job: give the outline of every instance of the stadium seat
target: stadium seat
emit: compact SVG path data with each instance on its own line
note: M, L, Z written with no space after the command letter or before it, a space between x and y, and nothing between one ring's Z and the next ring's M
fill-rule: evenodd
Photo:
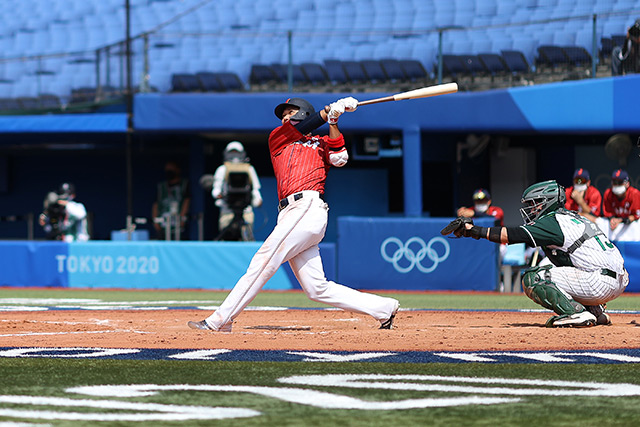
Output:
M374 84L379 84L387 82L388 78L383 69L379 60L368 60L361 60L360 63L369 81Z
M501 53L508 71L513 75L527 75L531 73L531 68L523 53L521 51L513 50L502 50Z
M292 82L293 86L297 86L308 85L309 81L304 73L303 74L302 67L298 64L292 64ZM279 78L288 83L288 64L277 63L273 63L271 66L278 76Z
M579 46L564 46L563 49L568 59L569 65L575 67L586 67L591 66L592 60L590 53L583 47Z
M626 37L626 35L622 34L612 34L611 37L613 44L614 47L618 46L622 46Z
M198 80L201 91L206 92L225 92L225 87L221 83L216 74L212 72L197 72L195 75Z
M269 65L259 64L253 64L251 68L249 80L250 85L259 87L263 89L273 89L280 84L284 83L276 73Z
M368 83L368 79L362 65L359 61L343 61L343 67L346 75L350 83L355 84L364 84Z
M326 71L322 65L315 63L301 63L300 66L303 73L307 78L308 82L313 86L321 86L328 85L330 82Z
M216 72L215 75L219 81L224 91L238 92L245 90L244 84L237 74L233 72Z
M343 67L342 61L333 59L325 59L324 64L328 77L332 85L344 85L348 83L348 78Z
M466 67L465 63L463 63L460 56L448 54L444 54L442 57L443 64L442 65L443 75L449 76L455 79L461 76L466 74L470 74L468 69Z
M552 70L557 70L566 68L569 62L567 55L562 47L554 45L542 45L537 47L538 57L535 64L539 70L542 67L548 68Z
M487 75L488 71L481 60L477 55L463 54L458 56L464 65L469 74L473 77Z
M602 62L607 62L610 60L611 54L613 47L613 41L611 38L603 37L601 39L601 47L599 53L600 58Z
M0 111L6 111L19 110L21 107L19 102L17 99L9 98L0 98Z
M201 90L200 83L196 75L192 74L182 73L177 73L172 75L171 80L171 92L197 92Z
M409 81L413 83L427 83L431 80L429 74L425 68L420 61L413 59L400 59L399 62Z
M507 72L507 68L502 57L500 55L492 53L479 53L478 56L479 60L483 63L488 72L492 76L497 76L505 74Z
M407 80L407 76L398 60L389 58L385 58L380 60L380 64L385 73L388 77L391 82L403 82Z

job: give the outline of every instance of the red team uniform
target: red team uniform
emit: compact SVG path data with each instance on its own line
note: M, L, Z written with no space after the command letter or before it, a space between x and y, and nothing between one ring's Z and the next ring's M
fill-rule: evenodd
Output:
M585 190L584 199L587 204L591 209L590 213L598 217L601 215L601 209L602 197L600 193L596 188L592 186L588 186L586 192ZM565 209L573 211L582 212L581 208L576 201L571 198L574 188L570 187L566 189L566 196Z
M279 202L277 224L250 262L246 272L239 280L219 307L211 316L200 322L189 322L189 327L230 333L233 321L252 300L283 263L288 261L302 288L310 299L349 311L367 314L381 322L380 329L390 329L399 305L396 299L361 292L329 280L325 276L318 245L324 237L328 218L328 206L323 199L327 174L331 166L343 167L348 161L348 154L344 144L344 138L337 128L337 118L342 112L355 110L358 101L353 98L345 98L330 105L330 112L324 111L327 118L316 112L308 102L299 98L293 98L276 108L275 114L284 123L271 132L268 143L276 179ZM326 122L328 117L331 136L312 136L307 134ZM291 106L298 108L298 113L293 118L283 113L293 114ZM294 125L291 120L297 120L297 115L307 116Z
M504 212L502 208L495 206L489 206L486 212L482 213L476 211L475 207L470 208L474 211L474 218L479 218L491 216L495 218L497 224L495 225L504 226Z
M626 218L631 215L637 218L640 218L640 190L633 187L628 187L626 191L624 199L620 200L612 191L610 187L605 191L603 203L603 213L605 217L612 218L610 217Z

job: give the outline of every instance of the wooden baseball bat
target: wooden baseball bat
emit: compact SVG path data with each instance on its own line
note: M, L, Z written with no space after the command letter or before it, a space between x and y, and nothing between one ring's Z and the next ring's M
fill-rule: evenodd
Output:
M358 105L359 106L392 101L397 101L409 99L415 99L454 93L458 91L458 84L454 82L452 83L448 83L425 87L384 97L359 102Z

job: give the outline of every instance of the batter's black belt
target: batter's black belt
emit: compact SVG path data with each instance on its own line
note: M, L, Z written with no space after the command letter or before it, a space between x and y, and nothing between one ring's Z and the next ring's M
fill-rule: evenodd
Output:
M609 269L605 268L604 268L600 270L600 274L608 276L612 278L617 279L618 275L617 273Z
M302 199L305 195L305 193L314 193L322 200L324 200L322 194L315 192L310 192L304 191L306 192L298 192L288 196L284 198L279 201L278 210L280 211L286 208L287 206L295 201Z

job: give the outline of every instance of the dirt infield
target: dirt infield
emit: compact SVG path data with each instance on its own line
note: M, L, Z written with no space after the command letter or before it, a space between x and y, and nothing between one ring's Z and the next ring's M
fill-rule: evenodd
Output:
M640 314L612 314L613 325L574 329L544 329L544 323L551 314L543 313L446 311L399 311L394 330L378 330L377 322L366 316L335 310L246 311L237 318L232 333L216 333L189 329L185 324L190 320L200 320L210 313L202 310L173 309L169 310L68 310L3 312L0 322L0 347L82 347L279 350L374 351L501 351L635 348L639 347Z

